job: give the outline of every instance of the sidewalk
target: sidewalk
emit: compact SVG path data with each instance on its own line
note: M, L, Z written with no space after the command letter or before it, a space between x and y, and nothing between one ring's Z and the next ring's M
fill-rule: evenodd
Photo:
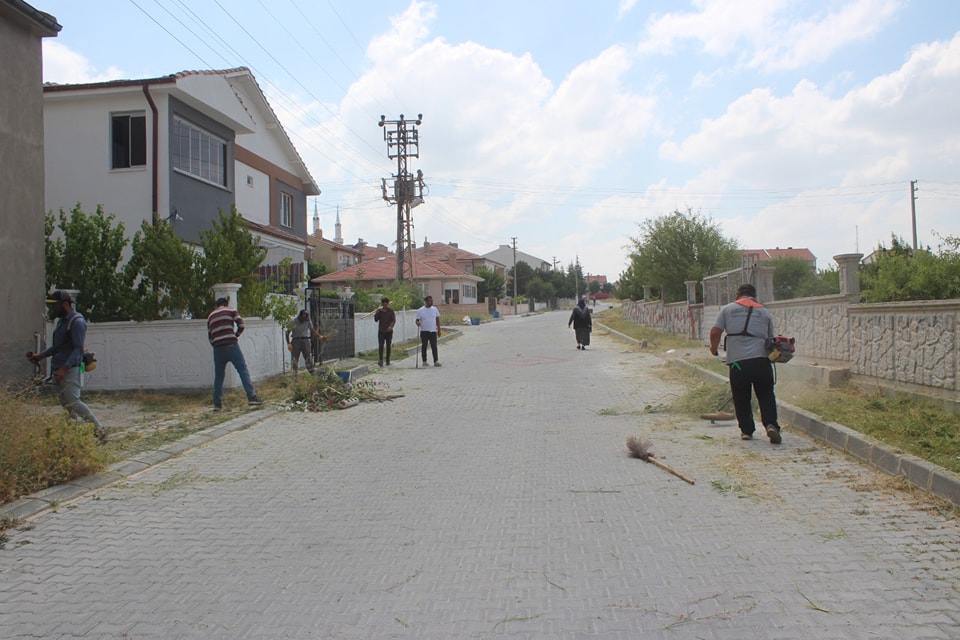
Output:
M440 346L441 368L392 367L371 374L405 397L326 414L280 413L192 449L33 518L0 549L0 638L738 638L954 638L960 636L960 525L885 485L884 477L788 428L782 445L739 441L735 426L684 419L658 410L682 390L661 360L596 332L590 350L578 351L564 314L554 313L463 328L461 337ZM697 481L694 486L625 453L629 434L648 439L657 458Z

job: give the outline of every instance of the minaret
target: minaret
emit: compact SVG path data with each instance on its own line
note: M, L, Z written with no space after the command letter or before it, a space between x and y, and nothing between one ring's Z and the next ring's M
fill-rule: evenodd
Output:
M339 205L337 205L337 210L335 226L335 233L334 242L339 244L343 244L342 232L340 219L339 214Z
M313 233L315 237L322 237L322 233L320 227L320 218L318 212L317 203L315 199L314 205L313 228Z

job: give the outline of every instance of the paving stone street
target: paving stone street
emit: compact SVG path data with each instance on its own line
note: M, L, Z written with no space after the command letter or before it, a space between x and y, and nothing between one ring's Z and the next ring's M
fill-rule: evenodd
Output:
M49 511L8 532L9 539L0 553L0 638L226 638L470 638L939 639L960 638L960 524L852 460L785 426L783 444L774 447L764 438L741 442L734 422L713 423L660 410L682 394L684 377L656 355L595 331L589 351L578 351L565 311L462 327L463 336L440 345L441 368L416 368L410 357L365 378L384 382L403 398L324 413L263 412L264 420ZM628 456L625 441L632 434L644 438L658 459L696 481L692 485L656 466Z

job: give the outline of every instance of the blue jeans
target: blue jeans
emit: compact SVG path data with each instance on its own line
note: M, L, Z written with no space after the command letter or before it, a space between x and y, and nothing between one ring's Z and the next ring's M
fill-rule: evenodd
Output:
M67 369L64 377L58 384L60 392L60 401L62 405L69 413L71 418L81 418L92 423L97 430L101 430L102 426L90 409L80 398L81 390L81 377L79 367L75 366Z
M229 363L233 365L240 379L249 401L256 398L256 393L251 381L244 357L238 343L213 347L213 352L215 373L214 380L214 407L221 407L223 399L223 385L225 376L226 366Z

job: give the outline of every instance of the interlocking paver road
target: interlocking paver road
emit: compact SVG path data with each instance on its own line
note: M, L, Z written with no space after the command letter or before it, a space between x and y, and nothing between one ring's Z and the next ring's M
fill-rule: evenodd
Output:
M0 555L0 638L705 638L709 639L960 638L960 529L956 522L888 488L874 473L788 429L778 448L761 439L741 443L732 423L714 424L657 411L682 393L681 381L657 357L595 332L592 350L578 351L563 312L463 328L464 336L441 346L442 368L414 369L410 358L374 375L403 398L329 413L282 413L35 518L13 532ZM657 458L697 481L693 486L649 463L627 457L625 439L634 433L646 439Z

